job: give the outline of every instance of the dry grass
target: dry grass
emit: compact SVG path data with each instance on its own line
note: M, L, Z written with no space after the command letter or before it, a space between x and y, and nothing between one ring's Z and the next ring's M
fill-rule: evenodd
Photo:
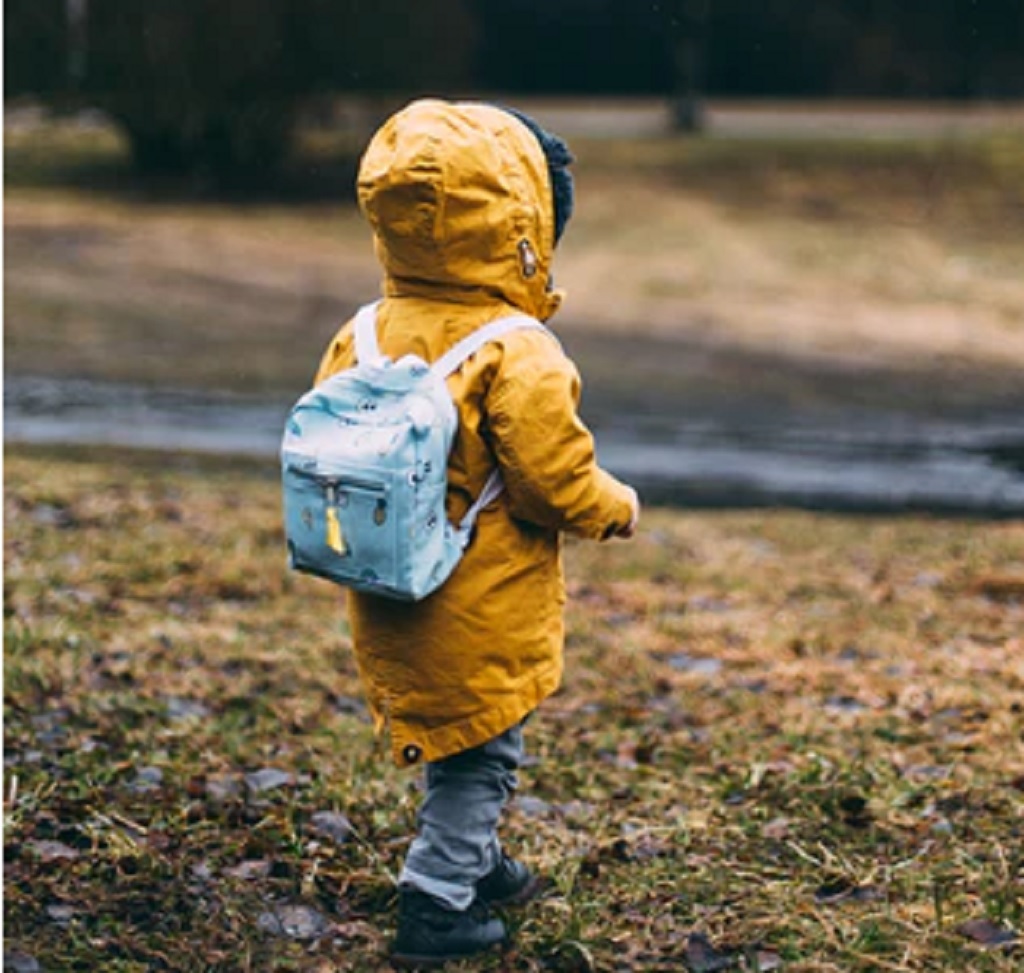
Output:
M1024 524L774 514L657 514L633 544L570 545L569 670L564 690L542 708L528 735L538 762L525 770L523 797L507 817L507 843L555 882L547 896L511 918L516 948L471 968L514 971L784 969L798 973L1020 969L1019 948L986 946L979 939L1020 936L1024 921L1024 662ZM393 920L393 880L409 838L417 797L414 776L393 770L371 740L334 589L285 572L273 471L179 457L15 451L6 460L5 947L35 955L46 970L379 970ZM354 832L340 843L313 832L313 814L328 809L346 814ZM272 915L288 908L305 922L287 935L273 932ZM286 775L266 790L249 774L269 768Z
M916 361L989 361L1024 365L1024 278L1016 271L1024 259L1024 170L1019 137L997 137L965 143L696 142L691 145L656 141L607 146L607 160L581 165L581 213L561 263L561 279L575 295L569 317L607 328L701 336L754 349L781 348L791 353L894 364Z
M569 334L599 331L668 336L834 362L1020 369L1024 358L1024 144L1019 135L994 132L954 140L708 139L698 141L577 139L580 210L558 261L558 282L571 292L560 326ZM377 291L378 273L361 218L345 201L230 206L168 198L147 201L125 183L123 148L108 132L73 132L58 126L8 134L7 259L6 289L8 366L18 370L260 390L304 387L316 356L340 319ZM318 166L351 166L350 156L332 156L327 145Z

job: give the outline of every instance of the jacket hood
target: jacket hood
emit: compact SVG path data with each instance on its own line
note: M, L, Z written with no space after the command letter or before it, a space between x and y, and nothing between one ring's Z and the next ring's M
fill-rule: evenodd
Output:
M374 231L377 254L386 274L385 293L389 296L419 296L464 303L501 301L542 320L549 318L561 303L562 294L548 290L555 243L552 191L545 155L528 126L505 110L485 104L419 100L392 116L373 137L361 161L358 179L359 205Z

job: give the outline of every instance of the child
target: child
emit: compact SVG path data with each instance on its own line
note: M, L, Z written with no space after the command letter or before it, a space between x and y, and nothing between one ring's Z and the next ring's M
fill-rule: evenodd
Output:
M402 766L426 765L426 790L413 842L400 877L398 932L392 959L398 966L432 965L485 950L505 939L505 927L486 907L526 900L539 885L526 866L503 854L495 832L500 812L516 786L515 772L523 757L522 726L527 716L559 686L562 669L564 585L560 549L561 532L597 539L632 536L640 513L636 493L597 466L591 435L577 416L579 374L550 335L523 328L487 344L448 379L460 423L448 466L450 520L459 522L497 463L505 491L480 514L473 541L454 573L438 591L421 602L407 603L351 592L348 601L357 662L378 728L389 727L394 759ZM549 285L552 254L573 207L568 148L525 116L493 106L422 100L397 113L376 133L361 162L358 185L360 207L371 224L386 280L376 325L381 349L394 360L410 352L432 362L458 341L492 320L518 312L546 321L562 301ZM354 363L352 324L347 324L330 345L317 375L318 382Z

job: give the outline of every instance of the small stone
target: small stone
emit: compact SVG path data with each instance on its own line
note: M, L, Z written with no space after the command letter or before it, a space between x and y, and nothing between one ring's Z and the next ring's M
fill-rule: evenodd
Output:
M866 705L854 697L846 695L836 695L828 698L825 702L825 708L834 711L846 713L860 713L867 709Z
M275 907L272 911L262 913L258 919L258 928L271 934L301 941L315 940L323 937L333 930L332 924L321 914L310 907L298 904L286 904Z
M260 793L291 785L294 780L293 775L289 773L276 768L265 768L245 775L245 782L252 793Z
M597 809L594 804L576 799L557 805L554 807L563 817L572 822L582 822L592 818Z
M74 525L74 518L66 508L46 503L40 503L35 506L31 513L31 518L36 524L45 527L67 528Z
M339 812L329 811L322 811L314 814L310 820L310 830L319 835L330 838L339 845L345 843L351 835L353 829L351 823L347 817Z
M209 717L211 713L210 709L201 701L178 697L169 697L166 701L166 710L168 718L175 721L183 721L193 719L203 719Z
M80 852L59 841L51 840L29 840L28 846L42 861L47 862L62 860L74 860L80 857Z
M765 824L762 828L762 835L769 840L782 840L788 837L791 832L793 823L790 818L782 817L776 817Z
M986 947L999 947L1015 945L1021 940L1018 933L1011 929L997 924L987 919L975 919L964 923L958 927L957 931L962 935Z
M211 866L208 861L203 861L191 867L191 874L193 878L200 882L208 882L212 880L213 876L213 871Z
M367 717L367 708L365 704L358 699L351 697L339 695L335 697L333 703L335 711L340 714L353 716L363 718Z
M736 967L736 959L733 953L716 949L704 934L697 933L691 933L688 939L685 959L686 967L694 973L719 973Z
M229 877L247 881L265 878L271 873L271 862L263 859L257 860L246 860L231 868L225 870L224 874Z
M949 766L933 765L914 765L903 770L903 777L910 779L937 780L946 778L952 775L952 768Z
M159 789L163 779L163 772L160 768L152 766L147 766L138 770L136 777L128 786L131 791L137 793L145 793Z
M46 913L51 920L60 925L67 925L74 917L77 911L74 907L61 903L54 903L46 906Z
M716 675L724 668L721 660L713 658L692 656L686 653L679 653L669 657L668 663L674 670L687 673L710 676Z
M41 968L38 962L31 956L27 954L19 952L13 952L9 953L5 951L3 955L3 970L12 973L41 973Z
M687 606L690 610L707 612L715 614L721 614L731 611L732 607L729 602L724 599L711 596L698 596L688 600Z
M528 817L538 817L546 815L550 813L552 809L552 805L541 799L534 797L526 796L515 799L515 807L523 814Z
M237 798L241 792L241 784L235 776L223 776L210 779L205 784L206 793L213 801L224 802Z

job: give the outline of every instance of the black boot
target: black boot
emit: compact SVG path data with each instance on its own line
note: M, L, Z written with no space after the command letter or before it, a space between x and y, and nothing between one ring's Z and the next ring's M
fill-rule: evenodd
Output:
M533 898L541 891L543 884L525 865L502 852L500 861L486 876L477 883L476 889L479 900L491 906L514 905L525 903Z
M500 919L492 917L484 903L477 899L465 912L446 908L433 898L414 889L400 889L398 929L391 956L392 963L400 968L417 969L439 966L445 962L478 954L505 941L507 932Z

